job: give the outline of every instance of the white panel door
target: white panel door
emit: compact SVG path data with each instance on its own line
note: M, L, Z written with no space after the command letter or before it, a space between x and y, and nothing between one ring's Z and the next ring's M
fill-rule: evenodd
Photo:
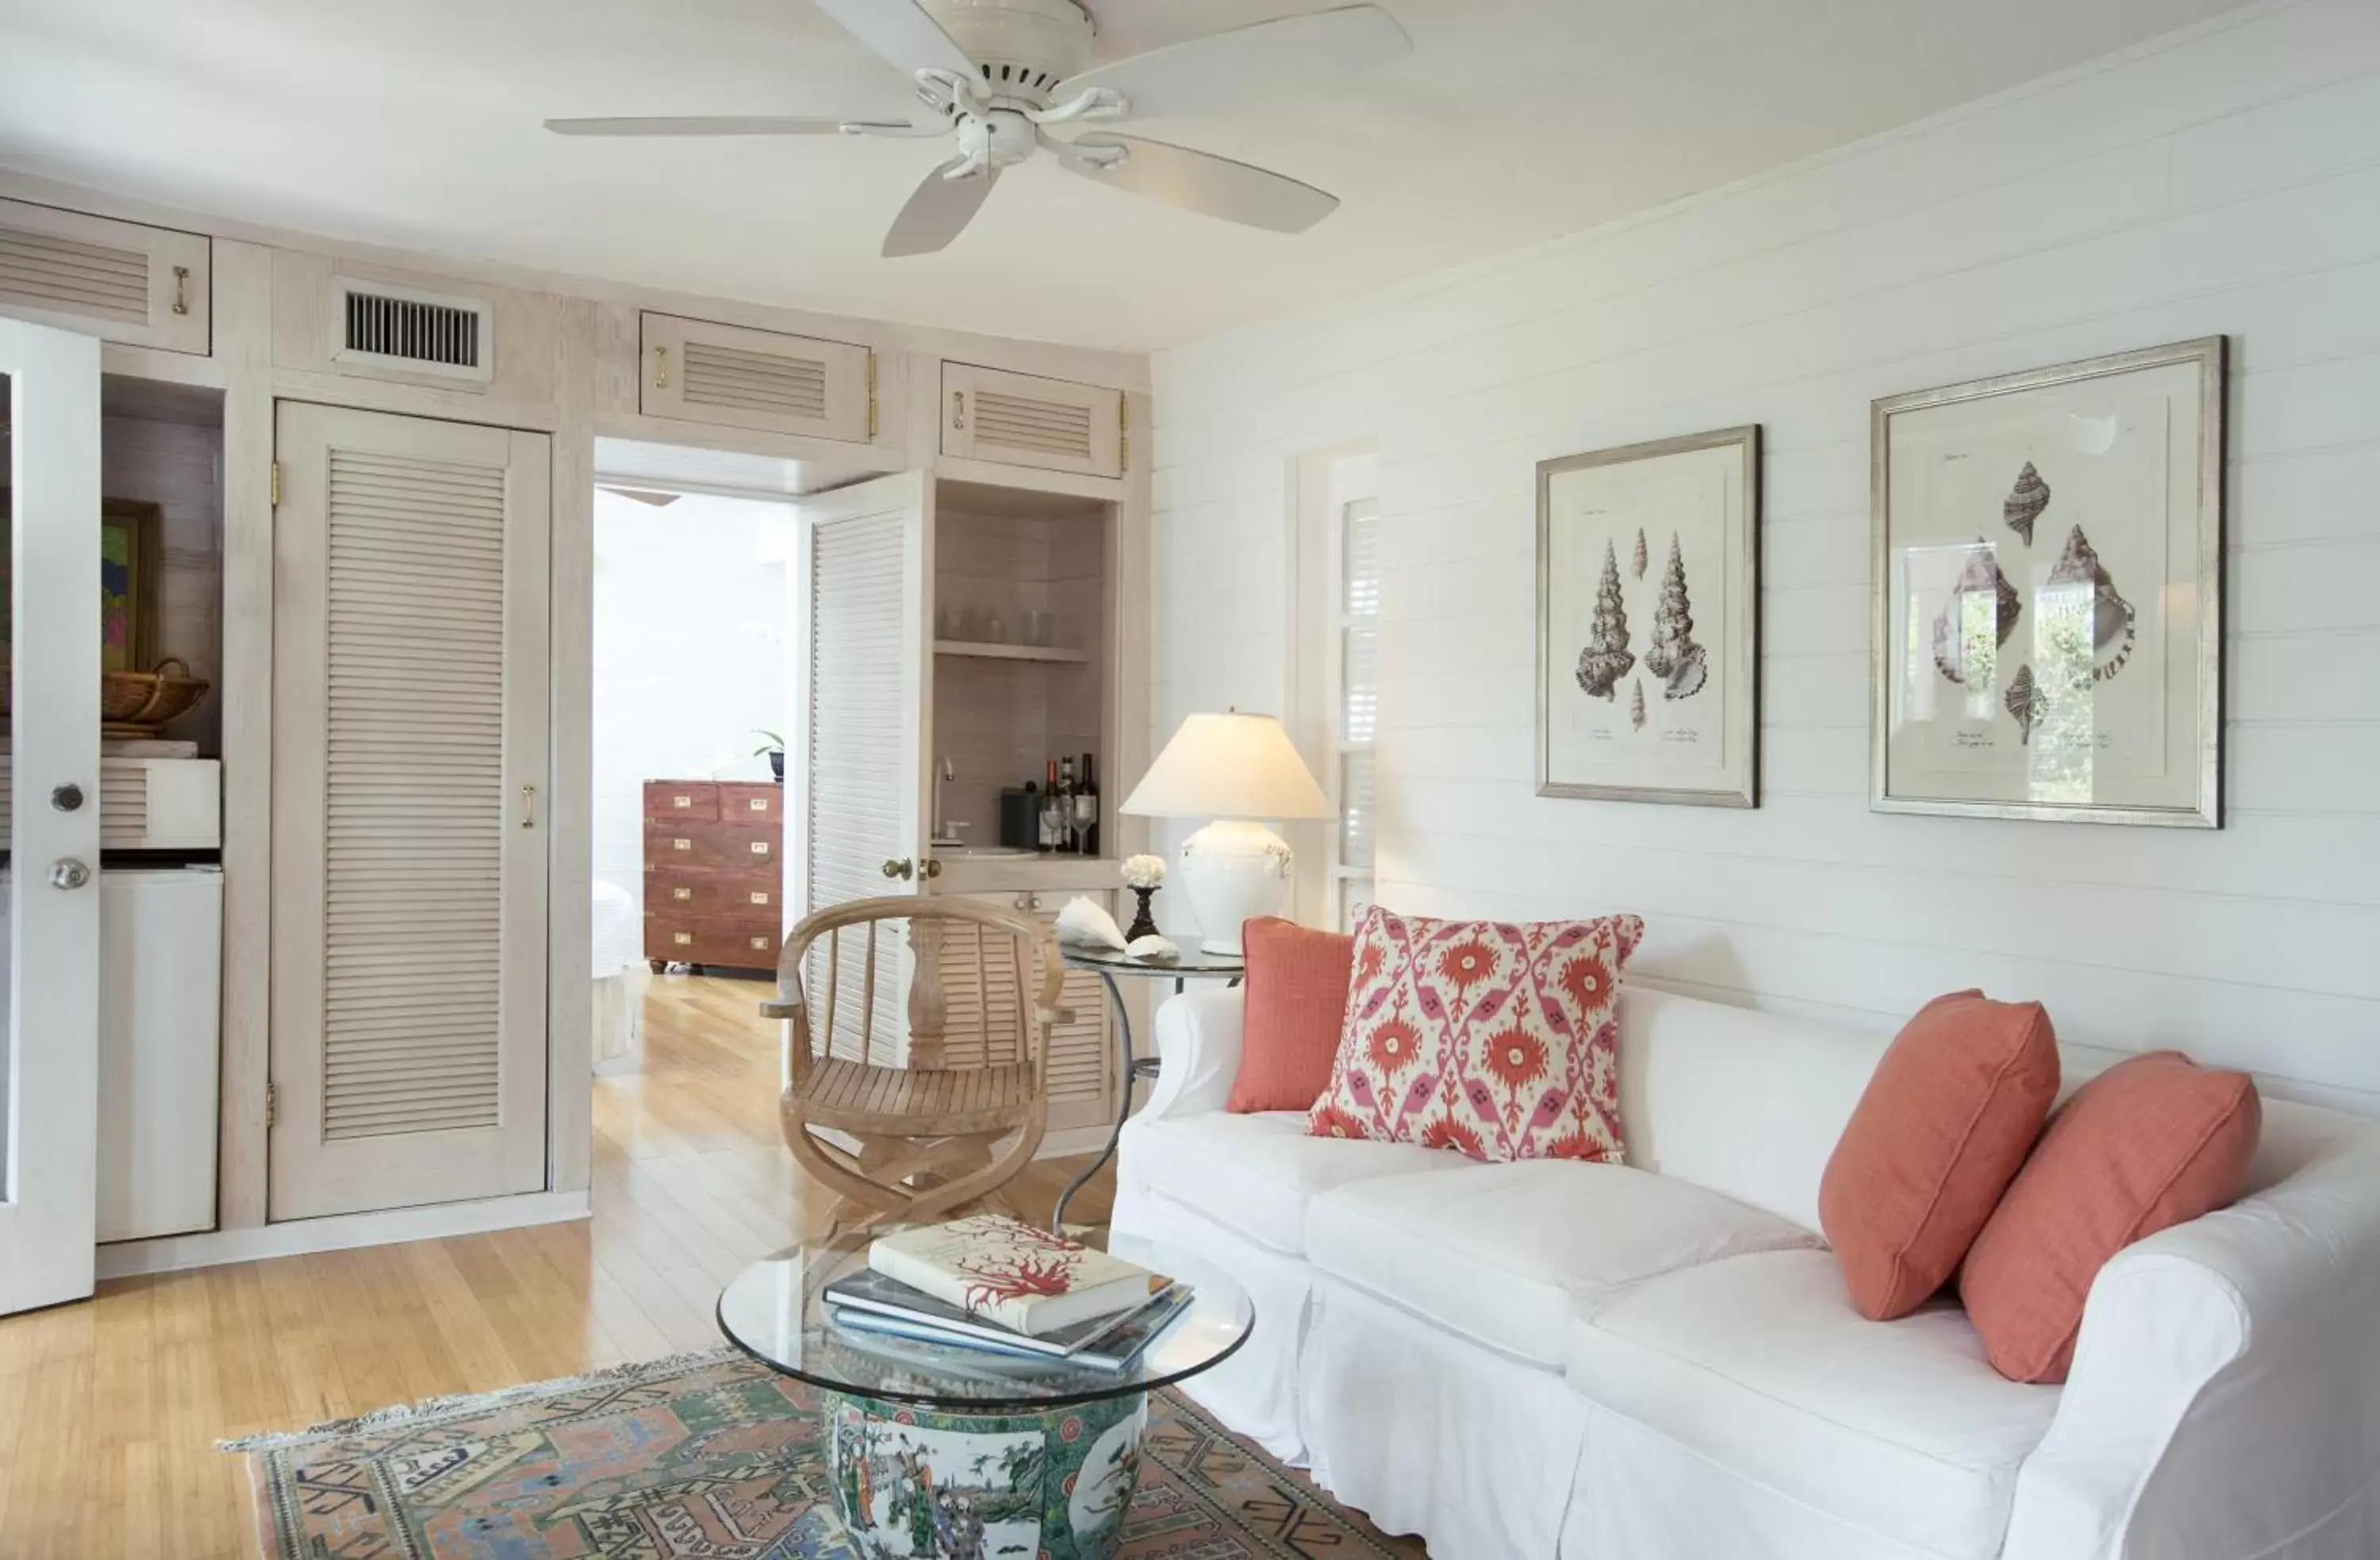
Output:
M11 868L7 873L6 1055L0 1064L0 1314L90 1296L94 1276L99 975L99 762L100 350L97 339L0 318L0 387L5 387L12 576L7 670L12 678Z
M277 1220L539 1190L545 1183L547 869L543 824L548 762L549 441L544 435L285 402L275 423L284 489L275 518L273 1064L276 1120L270 1138L270 1216Z
M808 499L802 503L803 543L795 579L805 663L796 675L795 824L801 832L787 900L805 913L856 898L917 892L929 871L923 806L930 664L926 603L931 570L931 486L921 473L904 473ZM907 950L891 938L880 945L872 1005L848 1000L869 988L863 976L844 985L836 1003L832 1054L892 1065L904 1059ZM813 963L810 980L822 981L823 963Z

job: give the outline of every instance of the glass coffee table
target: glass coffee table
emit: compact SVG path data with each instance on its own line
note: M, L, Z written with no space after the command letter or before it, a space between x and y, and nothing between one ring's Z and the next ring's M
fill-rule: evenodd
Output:
M895 1225L794 1248L749 1266L722 1291L716 1314L723 1335L753 1359L817 1388L823 1444L838 1514L855 1544L872 1560L1107 1560L1115 1551L1136 1481L1148 1393L1204 1371L1232 1356L1253 1331L1254 1310L1246 1295L1228 1275L1186 1253L1127 1237L1092 1233L1089 1242L1194 1287L1195 1298L1122 1373L844 1331L832 1323L820 1293L828 1283L866 1266L868 1241Z

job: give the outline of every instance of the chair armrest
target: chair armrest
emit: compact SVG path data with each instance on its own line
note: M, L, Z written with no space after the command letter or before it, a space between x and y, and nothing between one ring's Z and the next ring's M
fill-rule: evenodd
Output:
M2020 1471L2005 1552L2010 1560L2131 1560L2182 1554L2225 1558L2267 1554L2335 1521L2341 1548L2315 1544L2305 1553L2359 1553L2354 1535L2380 1515L2380 1130L2332 1114L2275 1103L2266 1106L2266 1134L2286 1124L2280 1152L2299 1161L2286 1178L2227 1209L2136 1242L2103 1268L2089 1294L2072 1370L2051 1430Z
M1171 997L1159 1007L1153 1025L1160 1066L1159 1079L1138 1118L1151 1120L1216 1112L1225 1108L1241 1054L1244 993L1237 988L1196 991Z

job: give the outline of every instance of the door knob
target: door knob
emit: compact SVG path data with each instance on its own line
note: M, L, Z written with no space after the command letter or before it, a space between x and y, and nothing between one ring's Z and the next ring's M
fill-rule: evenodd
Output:
M913 870L913 862L907 859L888 859L882 865L882 874L888 878L910 879Z
M64 812L75 812L82 807L85 798L84 792L79 785L68 783L55 787L51 794L51 802L55 810Z
M938 859L929 858L920 864L920 875L927 879L938 879L942 873L942 863Z
M79 889L88 884L91 876L91 869L83 861L74 859L63 859L55 863L49 871L49 881L53 886L62 890Z

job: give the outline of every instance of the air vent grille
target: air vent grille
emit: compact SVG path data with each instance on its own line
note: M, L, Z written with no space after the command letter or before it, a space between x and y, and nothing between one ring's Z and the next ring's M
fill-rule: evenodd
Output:
M804 420L825 420L828 409L828 367L818 359L753 352L695 339L686 342L684 400L687 405L734 408Z
M982 448L1002 448L1088 461L1094 455L1092 414L1089 408L984 389L976 394L976 444Z
M470 298L440 296L386 285L341 280L336 286L336 361L486 382L492 373L492 312L488 303Z
M149 322L150 257L139 251L16 228L0 227L0 301L137 325Z

